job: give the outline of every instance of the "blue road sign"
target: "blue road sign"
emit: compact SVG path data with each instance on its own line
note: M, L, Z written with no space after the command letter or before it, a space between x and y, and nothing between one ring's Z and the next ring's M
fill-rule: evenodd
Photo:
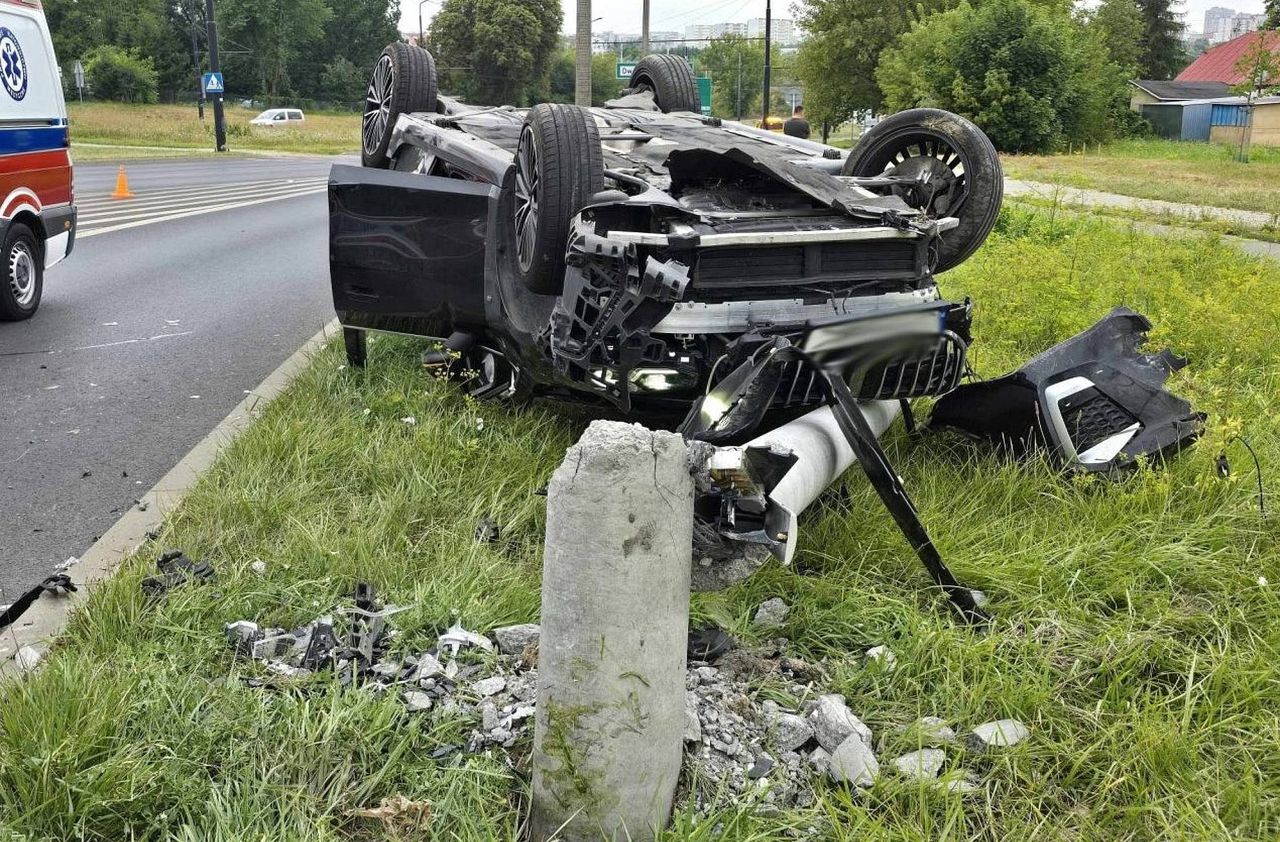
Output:
M224 94L225 88L223 73L218 73L207 73L203 74L203 91L207 94Z

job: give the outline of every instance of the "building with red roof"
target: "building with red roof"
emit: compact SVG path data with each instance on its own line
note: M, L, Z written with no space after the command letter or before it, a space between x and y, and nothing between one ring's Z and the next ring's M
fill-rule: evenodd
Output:
M1219 82L1231 85L1238 85L1245 81L1245 74L1236 68L1245 53L1260 39L1265 39L1266 47L1280 59L1280 30L1250 32L1211 48L1197 58L1175 78L1174 82Z

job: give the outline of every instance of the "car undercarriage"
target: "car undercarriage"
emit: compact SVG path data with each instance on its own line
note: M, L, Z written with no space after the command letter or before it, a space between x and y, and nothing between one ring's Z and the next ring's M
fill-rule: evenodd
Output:
M669 55L643 59L623 96L594 109L547 103L529 108L471 106L437 93L431 54L405 44L388 46L373 74L364 119L363 166L334 166L329 184L331 284L351 363L365 364L365 331L388 331L438 340L423 361L464 376L465 387L478 398L550 397L594 403L655 425L675 425L702 455L698 553L710 561L702 584L719 588L746 575L771 555L788 562L793 552L797 511L856 460L937 583L969 619L981 619L980 600L948 572L877 439L911 399L953 394L967 373L972 305L944 298L934 277L970 256L992 231L1002 200L1003 178L996 152L980 129L957 115L925 108L885 118L849 152L700 114L689 64ZM796 442L817 430L826 466L802 468L822 482L784 501L770 497L804 454Z

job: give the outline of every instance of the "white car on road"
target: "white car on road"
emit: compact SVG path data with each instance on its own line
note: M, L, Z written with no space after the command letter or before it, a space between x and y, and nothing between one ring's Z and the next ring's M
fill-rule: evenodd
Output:
M302 111L297 109L273 108L264 111L250 121L250 125L259 126L276 126L299 125L305 121L305 117Z

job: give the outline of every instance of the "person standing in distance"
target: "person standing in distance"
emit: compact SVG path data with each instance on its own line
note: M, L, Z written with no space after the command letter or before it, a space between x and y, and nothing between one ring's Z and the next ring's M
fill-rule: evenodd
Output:
M794 108L792 117L785 121L783 127L783 131L786 135L804 139L809 139L811 132L810 126L804 115L804 109L802 105L798 105Z

